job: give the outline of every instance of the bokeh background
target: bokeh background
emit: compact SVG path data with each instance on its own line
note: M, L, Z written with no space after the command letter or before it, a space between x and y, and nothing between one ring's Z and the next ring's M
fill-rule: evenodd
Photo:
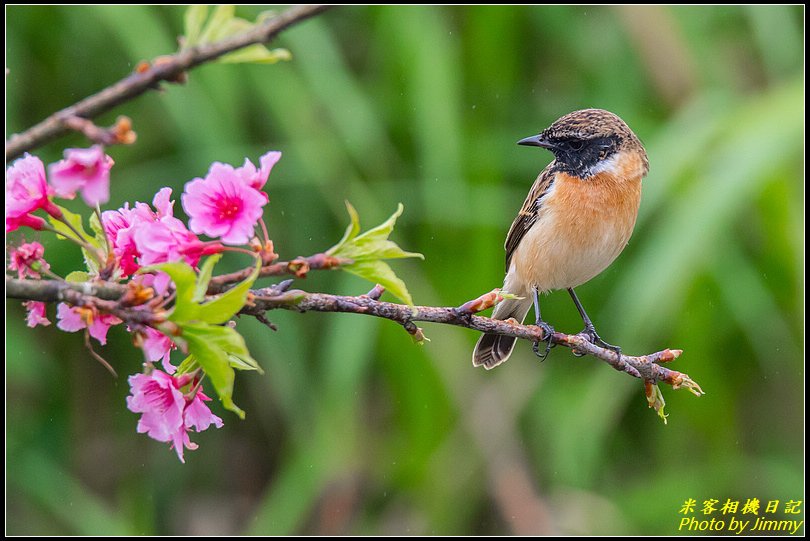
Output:
M6 302L6 529L11 534L315 534L676 534L683 501L717 499L803 500L804 426L804 181L803 7L564 7L342 7L289 30L275 44L291 49L294 60L280 65L207 65L192 72L188 83L142 96L99 119L104 126L126 113L140 136L135 146L109 149L115 161L110 209L130 200L149 201L160 186L181 187L216 160L236 164L275 148L285 153L270 178L266 219L281 257L314 254L337 242L347 222L344 199L353 202L366 226L382 222L402 201L406 208L393 238L427 259L393 262L418 304L457 305L501 284L505 232L548 153L514 145L571 110L602 107L620 114L646 144L651 164L634 237L615 265L578 291L603 336L634 354L675 346L686 350L674 368L689 373L707 392L702 398L664 387L670 418L666 427L646 405L641 384L601 363L558 349L542 364L522 342L509 363L489 373L471 368L470 355L477 334L461 328L425 325L430 342L420 348L392 322L352 315L272 313L278 333L248 319L238 325L267 374L240 373L234 398L249 414L244 422L215 405L227 426L193 436L200 445L183 466L167 447L135 433L136 416L125 409L126 375L138 371L143 359L122 329L113 329L102 353L123 376L115 380L83 350L81 336L47 328L27 329L18 302ZM14 133L121 78L141 60L171 53L182 30L183 7L15 7L6 7L6 134ZM371 286L341 272L313 273L298 286L314 291L361 295ZM575 332L582 326L567 294L559 291L545 299L544 314L558 329ZM64 274L80 265L78 250L43 237L53 269ZM36 151L47 164L84 140L70 135ZM252 19L261 8L239 7L236 14Z

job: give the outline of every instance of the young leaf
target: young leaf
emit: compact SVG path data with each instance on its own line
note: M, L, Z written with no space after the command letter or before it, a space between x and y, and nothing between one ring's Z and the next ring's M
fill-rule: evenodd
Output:
M89 281L90 277L89 273L82 271L72 271L65 277L65 281L75 283L80 283Z
M84 230L82 216L74 213L58 205L57 206L61 211L65 219L74 229L80 233L83 239L78 238L75 232L62 221L56 219L52 216L48 215L48 220L53 228L60 234L56 238L63 239L72 239L78 241L86 241L93 244L93 238Z
M222 63L242 63L273 64L282 61L289 61L293 58L289 50L282 48L273 49L271 50L260 44L256 44L223 56L218 61Z
M192 267L184 262L172 262L145 267L139 270L140 273L152 271L162 271L169 275L175 285L175 300L173 309L168 319L175 322L182 322L195 320L199 306L194 300L196 275Z
M261 374L264 374L264 372L261 368L256 360L249 356L247 358L239 357L235 355L229 355L229 362L232 367L239 370L250 370L257 371Z
M255 23L235 16L235 9L233 5L218 5L208 19L208 6L193 6L187 9L185 16L185 27L184 48L218 42L240 33L246 32L266 22L268 18L268 13L260 14ZM223 63L252 63L269 64L289 60L293 57L287 49L275 49L271 50L260 44L256 44L222 56L217 61Z
M213 13L202 31L199 42L201 44L211 43L217 41L224 36L226 27L234 17L235 11L234 5L217 5Z
M53 227L58 232L57 239L71 239L80 243L85 241L95 248L100 248L102 244L107 245L104 241L99 242L98 237L91 237L84 228L82 216L74 213L62 207L57 205L66 221L76 230L75 232L66 224L62 221L56 219L49 215L48 220ZM99 267L98 255L82 247L82 253L87 270L92 274L97 274ZM76 232L80 233L81 237L77 236Z
M373 283L379 284L384 287L386 291L397 297L410 306L414 304L405 284L394 272L388 264L381 260L374 261L365 261L339 267L345 271L365 279Z
M384 222L378 226L361 234L358 214L352 205L346 201L347 210L350 216L350 224L340 241L326 252L328 255L350 259L354 262L346 265L341 265L341 269L364 278L372 282L381 284L391 293L410 305L414 303L403 281L398 278L390 267L381 260L411 257L425 258L422 254L404 251L395 243L387 239L393 231L398 217L402 214L404 208L402 204L398 205L397 211Z
M202 31L203 26L208 15L208 5L192 5L186 9L184 16L184 32L185 38L183 46L187 48L198 44Z
M222 254L213 254L206 259L200 270L194 290L193 301L198 303L203 301L205 297L215 264L221 259Z
M90 239L93 245L99 248L106 249L106 234L99 220L98 216L95 212L90 215L89 222L89 226L94 235L92 239Z
M188 355L177 367L176 375L179 375L191 372L199 367L199 366L194 355Z
M239 336L234 330L228 327L222 327L210 325L204 324L189 324L183 325L182 332L184 338L188 345L189 352L206 373L225 408L235 413L242 419L245 415L244 411L235 405L232 399L234 381L235 377L234 370L230 365L227 351L221 347L215 337L217 333L229 332Z
M213 324L220 324L226 322L243 307L246 301L249 290L258 276L261 266L261 260L256 257L256 264L253 271L250 276L240 283L212 300L203 304L199 305L196 315L196 319Z

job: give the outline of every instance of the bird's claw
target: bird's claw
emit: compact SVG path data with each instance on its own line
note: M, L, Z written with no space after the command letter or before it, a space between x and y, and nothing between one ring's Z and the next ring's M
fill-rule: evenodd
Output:
M536 325L543 329L543 340L534 342L532 348L535 355L544 361L550 353L550 349L555 346L551 342L554 332L555 332L553 327L547 323L539 320ZM540 353L539 345L543 341L546 345L544 352Z
M593 326L588 326L578 334L586 339L593 344L612 351L617 354L617 358L621 356L621 347L610 344L604 341L597 333ZM574 355L580 357L586 354L584 353L573 350Z

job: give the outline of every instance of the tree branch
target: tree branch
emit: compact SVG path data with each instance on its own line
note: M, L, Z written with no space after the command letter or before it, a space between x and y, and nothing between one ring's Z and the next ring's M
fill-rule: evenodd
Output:
M290 261L279 262L264 266L260 269L259 277L293 275L301 279L311 270L330 270L352 262L348 259L334 257L322 253L306 257L300 256ZM224 291L228 286L242 281L249 277L253 270L252 266L239 271L214 277L209 283L208 294L215 294Z
M515 319L500 320L474 315L474 311L484 310L494 305L497 298L497 290L459 307L444 307L410 306L376 300L373 295L345 296L291 290L279 293L271 288L254 290L253 304L245 307L241 312L250 315L261 315L272 309L284 309L302 312L310 311L355 313L388 319L399 323L418 340L425 337L414 322L420 321L458 326L478 331L516 337L533 342L546 340L543 329L539 326L519 324ZM592 343L583 335L572 335L556 332L551 337L552 344L569 348L577 353L589 355L607 363L617 370L646 381L665 382L675 389L685 387L698 396L703 393L698 384L684 374L659 365L674 360L682 354L682 350L667 349L642 356L630 356L600 347ZM377 286L373 291L379 291Z
M547 340L540 326L521 324L513 319L502 321L474 314L491 307L501 299L498 289L457 307L408 306L378 300L384 289L377 285L367 295L345 296L286 289L293 281L289 280L275 286L252 290L246 306L240 312L263 320L265 312L276 309L284 309L301 312L311 311L352 313L388 319L400 324L419 342L426 340L422 331L414 322L427 322L458 326L481 332L500 334L534 342ZM664 382L676 389L683 387L699 397L704 392L688 375L660 366L679 357L683 351L668 349L641 356L631 356L614 352L591 343L585 336L555 332L550 338L552 344L568 348L577 353L589 355L607 363L615 369L650 383ZM48 280L23 280L6 277L6 293L9 298L47 302L66 302L79 305L91 305L127 320L126 310L145 313L127 306L124 300L127 288L120 285L71 284L67 282Z
M333 6L317 5L298 5L285 11L252 30L212 44L207 44L180 51L131 74L118 82L91 96L54 114L20 134L14 135L6 142L5 157L7 162L62 135L72 129L65 123L68 119L76 117L91 119L152 89L157 89L161 81L178 81L186 71L202 64L216 59L228 53L251 45L269 42L285 29L326 10Z

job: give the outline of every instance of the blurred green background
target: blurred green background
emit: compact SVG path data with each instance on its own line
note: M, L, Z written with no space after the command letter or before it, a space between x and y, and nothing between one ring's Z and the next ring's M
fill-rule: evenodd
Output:
M804 89L803 85L803 7L354 7L337 9L288 31L272 45L289 47L295 59L280 65L207 65L191 72L188 84L147 94L98 119L104 126L126 113L140 136L135 146L110 148L115 163L110 209L132 200L147 201L164 184L176 191L216 160L237 164L275 148L285 153L269 180L266 218L278 252L285 258L320 252L338 241L348 220L343 201L352 201L366 226L378 224L402 202L407 208L393 236L405 249L422 252L427 259L393 262L418 304L457 305L501 284L506 231L537 173L551 159L548 153L514 145L571 110L595 106L619 113L644 141L651 160L635 235L618 261L578 291L604 338L635 354L676 346L686 351L673 367L692 375L708 394L701 398L663 387L671 416L666 427L647 406L640 382L559 347L541 364L521 342L509 363L491 372L472 369L469 356L478 334L464 329L425 324L430 343L418 348L397 324L354 315L270 313L278 333L246 318L238 324L267 375L239 374L234 399L249 413L245 422L213 405L227 426L191 437L201 445L182 466L169 448L135 432L137 417L125 408L126 374L138 372L143 358L118 327L101 353L123 374L115 381L82 347L81 335L25 326L18 302L7 302L6 488L7 534L316 534L676 534L684 500L771 500L803 500ZM120 79L141 60L172 52L182 28L183 7L15 7L7 7L6 136ZM320 272L298 284L305 290L363 294L371 285L339 272ZM576 333L582 325L567 294L558 291L544 300L544 315L559 329ZM64 274L80 265L79 251L43 237L53 269ZM48 164L65 148L87 144L75 134L35 151ZM261 8L239 7L236 14L252 19Z

